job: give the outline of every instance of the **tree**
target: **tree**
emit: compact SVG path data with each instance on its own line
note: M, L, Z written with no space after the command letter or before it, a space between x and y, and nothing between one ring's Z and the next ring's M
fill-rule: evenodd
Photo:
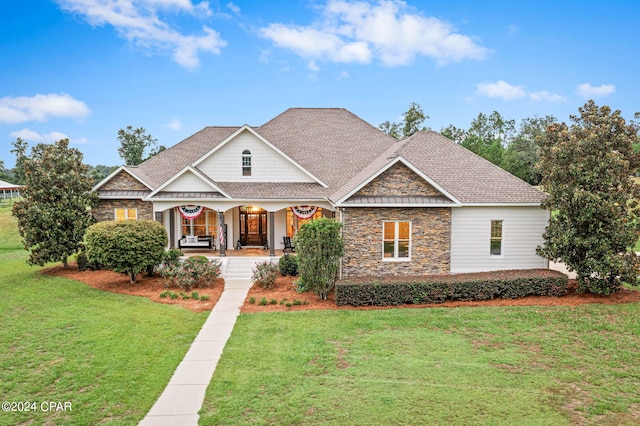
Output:
M576 272L580 291L608 294L617 291L622 282L636 283L638 261L636 256L629 248L634 246L640 233L640 223L638 219L640 191L630 178L629 173L638 165L638 157L633 153L632 145L637 139L637 129L632 125L627 125L618 110L612 112L608 106L598 107L592 100L579 109L580 116L571 116L572 123L570 127L563 123L549 126L544 136L538 139L540 150L539 170L542 176L542 185L549 196L542 205L553 212L544 236L545 246L538 248L538 253L549 259L564 262L570 270Z
M157 140L150 135L146 134L146 129L142 127L134 129L129 125L124 129L120 129L117 137L120 143L118 150L120 157L124 160L126 165L137 165L149 158L167 149L163 146L154 147L157 145ZM145 157L145 152L149 149L149 153Z
M150 220L136 220L120 222L110 221L96 223L87 229L85 237L88 257L90 261L95 262L116 272L125 273L130 277L131 283L135 282L137 274L161 263L164 257L164 250L168 240L166 231L160 223Z
M15 148L9 152L16 154L16 161L15 166L13 170L13 179L15 184L23 185L26 181L24 167L24 162L27 157L26 152L28 147L28 143L21 138L17 138L11 145Z
M510 143L515 133L515 120L505 120L497 111L493 111L489 116L481 113L472 121L469 129L466 133L464 139L460 144L478 155L499 166L501 166L505 149Z
M379 129L386 133L390 136L398 140L406 138L419 131L427 130L427 127L422 125L430 116L425 115L420 105L412 101L407 111L402 114L404 119L402 123L394 123L386 121L379 125Z
M67 258L80 250L86 228L94 221L89 210L97 203L97 196L90 191L92 186L87 170L87 166L82 163L83 156L79 150L68 148L69 140L63 139L52 145L40 144L33 148L31 158L25 157L23 163L26 182L21 192L24 200L14 204L12 214L17 217L19 230L25 249L30 251L29 264L43 266L46 262L61 261L67 269Z
M0 178L6 179L7 176L6 175L5 170L4 161L0 159Z
M517 134L512 140L504 152L501 166L507 171L532 185L538 185L542 177L536 168L538 161L536 138L544 136L547 127L558 121L554 116L549 116L541 117L526 118L521 121L520 128Z
M339 263L344 251L342 239L340 233L341 224L333 219L325 218L321 218L304 223L296 235L296 248L298 252L298 272L303 285L311 290L323 300L327 299L328 294L335 286L339 271Z

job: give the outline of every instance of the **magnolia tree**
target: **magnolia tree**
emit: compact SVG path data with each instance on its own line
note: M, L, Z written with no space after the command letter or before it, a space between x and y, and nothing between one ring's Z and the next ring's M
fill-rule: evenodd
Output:
M640 223L638 219L640 191L629 176L637 165L637 158L631 145L637 141L637 129L632 125L627 125L619 111L612 111L608 106L598 107L591 100L579 109L580 116L572 116L572 125L556 124L549 126L544 136L538 139L540 160L537 168L542 176L542 186L549 195L543 205L552 212L548 227L544 234L545 246L537 249L539 254L551 260L564 262L570 270L576 272L580 290L603 294L615 292L623 282L635 284L638 264L636 255L629 249L635 245L640 231Z
M311 290L323 300L327 299L328 293L334 288L338 277L340 260L343 254L343 243L340 233L341 224L333 219L321 218L304 223L296 236L296 249L298 253L298 272L304 286Z
M81 162L83 157L79 150L68 148L69 140L63 139L52 145L40 144L33 148L31 157L24 157L22 163L26 183L21 192L23 200L14 204L12 212L18 221L18 227L25 249L30 251L29 264L41 266L48 262L61 261L66 269L68 257L80 250L86 228L94 222L90 210L97 201L96 195L91 192L92 182L88 174L88 167Z

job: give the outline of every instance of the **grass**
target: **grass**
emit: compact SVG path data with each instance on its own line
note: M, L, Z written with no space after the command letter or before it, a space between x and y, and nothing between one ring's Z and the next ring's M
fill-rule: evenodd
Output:
M9 207L0 207L0 324L0 393L2 401L36 402L37 412L0 412L0 425L29 424L81 425L100 424L135 425L143 418L163 390L206 318L206 313L200 315L178 307L155 304L143 298L101 292L76 281L42 275L40 269L26 264L27 254L22 247ZM71 411L44 412L39 404L46 401L71 402Z
M302 312L245 314L240 316L206 394L199 424L254 425L473 424L563 425L576 424L638 424L640 420L640 362L640 304L623 305L585 305L577 307L494 307Z

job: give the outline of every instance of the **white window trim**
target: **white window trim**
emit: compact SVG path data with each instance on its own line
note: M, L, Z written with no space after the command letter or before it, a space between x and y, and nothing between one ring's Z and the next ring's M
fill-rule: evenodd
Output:
M382 230L381 253L383 262L407 262L411 261L412 255L412 221L408 220L384 220L382 224ZM398 257L398 248L399 223L402 222L409 222L409 241L408 249L409 253L408 257ZM395 223L394 236L394 257L384 257L384 245L385 241L384 236L384 229L385 223Z
M116 208L118 207L114 208L114 221L117 221L117 210L122 209L124 210L124 221L131 220L138 220L138 213L137 208ZM131 219L129 219L129 211L135 211L135 218Z
M489 236L489 257L496 259L504 257L505 245L504 247L505 238L504 227L505 223L504 219L491 219L489 225L490 229ZM500 249L500 254L491 254L491 243L493 240L491 227L493 222L501 222L501 226Z
M242 166L242 173L241 177L244 178L251 178L253 174L252 165L252 154L250 150L244 150L242 154L241 164ZM249 171L249 175L244 175L245 168ZM248 165L245 165L245 159L249 160L248 161Z

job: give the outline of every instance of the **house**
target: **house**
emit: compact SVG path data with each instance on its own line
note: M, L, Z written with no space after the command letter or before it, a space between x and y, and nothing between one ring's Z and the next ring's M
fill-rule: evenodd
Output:
M249 246L267 247L271 256L281 248L283 237L294 235L304 221L323 216L334 217L341 222L345 249L342 265L342 276L439 274L548 267L547 260L535 255L550 214L540 206L544 196L542 192L437 133L432 131L419 132L402 141L395 140L345 109L335 108L291 108L261 126L208 127L139 165L122 167L95 186L100 201L93 215L99 220L155 219L166 226L171 248L186 243L209 245L223 257L228 250Z

